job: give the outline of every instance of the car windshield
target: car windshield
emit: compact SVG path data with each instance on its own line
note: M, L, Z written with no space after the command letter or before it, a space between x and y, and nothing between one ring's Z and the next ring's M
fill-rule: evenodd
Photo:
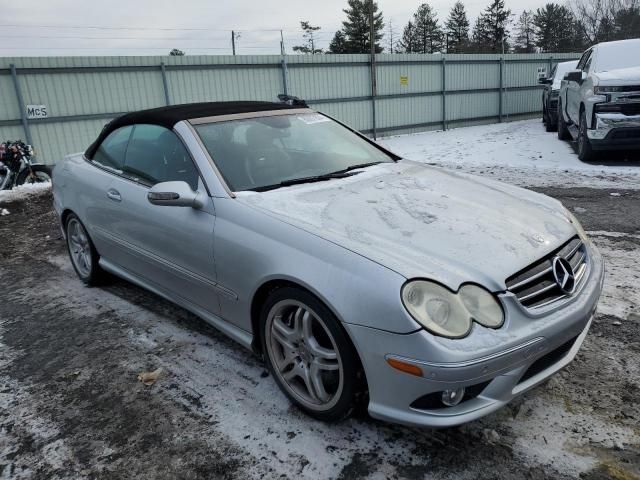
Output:
M577 64L577 60L572 62L567 62L559 63L555 72L553 79L553 85L552 85L554 89L560 89L561 82L566 74L570 71L575 70Z
M598 56L595 68L595 72L602 72L620 69L636 67L640 66L640 41L632 41L616 42L606 45L601 45L598 52Z
M312 112L299 114L279 115L209 123L194 126L202 141L232 191L255 190L265 190L295 183L328 179L336 172L345 172L356 167L395 161L393 157L338 123L321 114Z

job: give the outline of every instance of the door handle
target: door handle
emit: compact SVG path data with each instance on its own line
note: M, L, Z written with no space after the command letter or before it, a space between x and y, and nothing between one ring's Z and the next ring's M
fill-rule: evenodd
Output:
M122 201L121 200L121 196L119 192L117 190L113 189L109 189L107 192L107 197L112 200L118 202Z

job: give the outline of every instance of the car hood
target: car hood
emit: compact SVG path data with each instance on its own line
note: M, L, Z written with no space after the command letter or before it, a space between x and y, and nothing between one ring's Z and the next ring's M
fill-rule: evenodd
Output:
M640 85L640 67L633 67L629 68L619 69L597 72L593 75L598 78L597 85L602 86L615 86L636 85Z
M507 278L562 244L576 233L558 201L530 191L482 178L450 171L407 160L377 165L351 177L288 187L262 193L242 192L237 195L237 200L295 226L340 245L391 269L408 278L428 278L436 280L455 290L464 282L477 282L495 291L504 290Z

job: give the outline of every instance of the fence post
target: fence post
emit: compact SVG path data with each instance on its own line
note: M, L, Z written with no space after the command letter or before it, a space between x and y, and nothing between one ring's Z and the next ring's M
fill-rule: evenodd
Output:
M444 55L442 58L442 127L444 132L447 128L446 119L446 61Z
M553 55L551 55L548 60L548 70L547 77L548 79L551 72L552 68Z
M370 59L370 76L371 88L372 110L372 131L374 140L378 139L377 138L376 113L376 101L377 89L376 74L375 53L372 53Z
M503 121L503 95L504 81L503 77L504 69L504 58L500 56L499 65L500 65L499 72L500 79L499 94L499 122L502 123Z
M25 133L27 144L33 145L32 138L27 116L26 108L23 97L22 92L18 80L17 76L17 72L14 64L10 64L10 68L11 74L20 111L21 121Z
M169 93L167 78L166 73L166 68L164 62L161 62L160 66L161 68L161 72L163 85L165 100L165 102L167 106L171 105L171 101Z
M288 70L287 66L286 57L285 55L282 55L281 64L282 73L283 85L283 94L288 95L289 88L288 87Z

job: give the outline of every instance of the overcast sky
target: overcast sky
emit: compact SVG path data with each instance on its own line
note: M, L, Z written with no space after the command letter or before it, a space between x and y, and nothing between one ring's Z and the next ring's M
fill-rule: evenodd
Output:
M173 48L183 49L187 54L231 54L231 29L241 32L237 45L237 54L266 54L279 52L280 29L283 30L287 53L291 53L291 47L301 42L300 20L308 20L323 28L319 33L320 46L325 48L345 17L342 9L347 5L347 0L229 0L176 0L0 0L0 56L83 55L163 55ZM400 35L403 27L422 0L377 0L388 25L391 20L396 36ZM538 8L545 0L507 0L507 5L517 16L525 9ZM490 0L464 0L472 25L476 17L488 4ZM455 0L435 0L429 2L437 11L441 21L445 19Z

